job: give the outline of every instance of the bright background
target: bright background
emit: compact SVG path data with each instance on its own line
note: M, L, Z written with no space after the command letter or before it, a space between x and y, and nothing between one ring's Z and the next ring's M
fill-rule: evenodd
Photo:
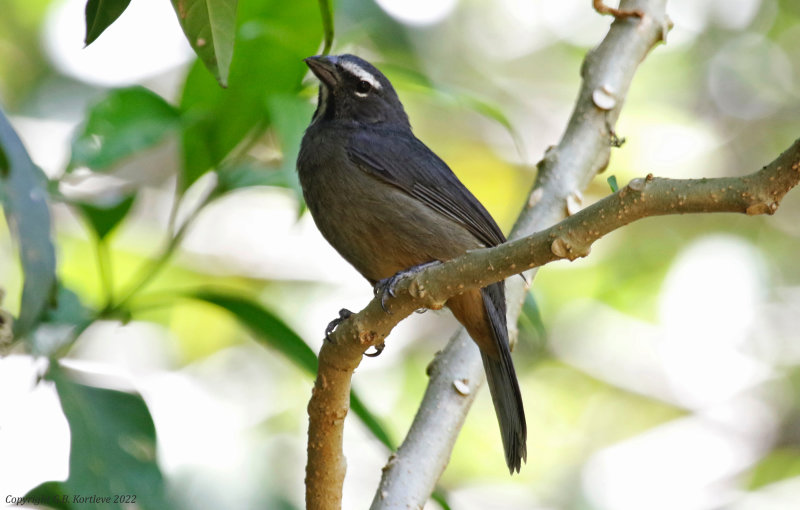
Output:
M456 509L695 510L797 509L800 491L800 192L791 192L773 217L717 215L647 219L598 241L588 259L551 264L540 271L532 286L546 335L537 334L536 316L528 317L515 355L529 423L528 463L519 476L508 476L488 391L481 392L461 434L441 483ZM560 138L576 97L582 58L606 33L611 19L592 12L588 0L557 2L534 0L379 0L375 3L344 0L337 3L335 52L354 52L381 64L395 80L417 134L442 156L508 232L533 182L535 162ZM104 374L117 386L141 391L154 418L159 440L158 460L177 499L189 508L302 508L309 377L276 353L256 344L231 316L213 306L175 298L135 313L131 323L101 322L88 329L68 355L69 365ZM678 178L744 175L769 162L800 134L800 5L794 0L673 0L667 6L675 28L639 69L616 131L628 141L613 152L609 168L590 185L584 204L610 193L606 178L614 174L621 185L645 173ZM168 1L137 0L94 44L83 50L83 0L4 0L0 20L0 100L37 164L53 179L65 171L72 139L88 108L113 87L141 84L175 103L193 58ZM370 287L324 243L307 214L297 218L297 197L285 189L259 187L232 194L204 211L178 254L151 289L192 288L212 284L242 289L276 311L317 351L325 325L342 306L358 311L372 296ZM20 496L40 482L68 476L69 431L53 387L35 382L43 363L20 353L0 359L0 496ZM364 360L353 384L398 441L407 429L426 384L425 367L456 326L448 312L415 315L395 330L380 358ZM123 281L161 245L179 161L177 140L172 139L119 165L110 181L73 183L80 193L104 193L120 181L144 188L133 213L112 240L115 271ZM100 285L85 226L64 206L54 208L59 275L87 303L100 303ZM345 508L367 507L389 452L354 418L347 421ZM7 292L2 306L17 313L22 276L5 223L0 221L0 284ZM396 68L413 69L435 85L436 93L405 78ZM520 142L497 119L506 119ZM307 76L309 103L315 82Z

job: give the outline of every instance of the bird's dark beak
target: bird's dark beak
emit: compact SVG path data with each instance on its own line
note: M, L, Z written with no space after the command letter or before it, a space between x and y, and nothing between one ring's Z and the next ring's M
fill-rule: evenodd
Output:
M338 73L336 68L337 58L338 57L319 55L306 58L304 61L317 78L331 89L338 83L339 79Z

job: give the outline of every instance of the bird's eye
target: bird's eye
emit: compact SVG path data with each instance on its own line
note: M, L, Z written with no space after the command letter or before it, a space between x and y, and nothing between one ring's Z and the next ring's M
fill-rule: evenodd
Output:
M365 80L360 80L356 87L356 91L361 94L365 94L369 92L372 88L372 86L369 82Z

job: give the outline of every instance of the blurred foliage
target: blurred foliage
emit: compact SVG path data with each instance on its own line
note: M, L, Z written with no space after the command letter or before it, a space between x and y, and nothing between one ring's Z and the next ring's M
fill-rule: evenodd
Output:
M112 91L99 102L93 106L83 128L73 141L70 162L68 168L86 167L94 171L107 170L125 158L129 157L162 141L167 134L179 128L181 119L177 110L156 94L142 87L132 87Z
M90 225L97 236L99 241L103 241L126 216L129 212L133 204L134 196L120 198L117 203L114 203L103 206L99 206L87 203L78 203L77 206Z
M191 371L254 340L272 357L302 370L275 370L266 384L248 382L225 397L269 387L269 402L249 401L245 407L273 406L279 423L268 453L256 450L232 471L264 480L301 480L295 469L303 452L283 444L285 434L304 439L305 391L317 364L314 349L323 334L311 303L330 293L330 287L220 259L212 249L204 266L194 248L180 249L189 232L212 221L223 196L234 201L265 188L276 190L297 216L304 211L294 166L302 134L312 113L314 91L302 59L319 51L358 52L377 63L401 92L417 134L441 155L507 231L522 207L533 178L532 165L559 136L574 100L580 61L611 20L597 17L566 16L570 23L555 25L556 5L529 18L527 11L503 11L515 2L460 2L450 16L424 27L406 27L374 3L346 0L331 2L263 0L172 0L181 28L198 57L183 69L120 88L99 91L45 58L40 41L50 0L5 0L0 18L0 98L34 160L4 115L0 115L0 285L7 293L1 304L15 315L16 349L50 358L45 380L54 382L71 434L70 472L67 481L43 483L31 495L134 492L138 508L214 508L189 495L168 500L164 486L183 475L160 470L150 400L137 394L108 389L81 370L65 369L93 328L104 323L154 325L167 332L172 368ZM524 487L527 504L533 496L555 508L599 508L587 502L581 480L584 463L601 449L691 414L673 400L655 398L584 373L552 357L556 319L577 300L606 306L654 326L660 321L661 288L686 245L713 234L732 235L754 247L766 261L769 305L797 306L790 292L800 286L800 233L795 220L800 203L791 193L776 216L768 218L720 217L656 218L637 223L600 241L586 260L543 267L533 283L536 300L527 298L519 323L519 344L514 352L530 422L529 464L520 476L507 482L489 398L477 399L434 500L447 509L462 488L483 481ZM763 0L747 23L731 21L745 9L727 9L723 2L676 2L676 31L643 63L616 130L629 141L613 153L609 173L596 178L585 193L586 203L648 172L672 177L744 173L760 167L796 138L800 101L795 82L800 73L800 8L795 0ZM439 324L402 347L402 361L386 370L388 353L363 367L351 403L371 440L355 448L380 451L376 472L409 423L426 386L425 369L443 333ZM788 386L774 439L765 431L767 449L736 483L749 492L800 476L796 429L800 412L791 376L775 370L771 377ZM59 148L47 146L46 128L31 137L26 117L43 117L49 130L69 116L57 107L82 101L94 96L81 119L73 119L70 157L46 175L33 163ZM103 46L102 32L128 8L128 1L89 2L84 6L86 44ZM295 508L302 504L292 483L272 482L266 493L242 496L239 507ZM763 339L740 349L791 374L798 362ZM776 343L793 341L791 321L770 315L763 318L765 334ZM307 246L287 247L263 224L265 245L301 266ZM227 482L202 483L188 475L191 495L218 487L219 494L254 489ZM217 390L248 375L241 361L212 386ZM205 240L212 247L230 242L222 230ZM270 459L266 474L254 467L251 457ZM648 166L657 151L662 166ZM686 18L703 20L696 26L685 25Z
M747 489L756 490L769 484L790 478L800 476L800 449L794 448L787 448L785 449L776 449L763 458L753 470L749 484Z
M33 163L19 138L2 110L0 110L0 197L3 203L6 218L19 246L21 264L26 277L21 299L20 314L14 324L15 335L22 336L26 334L36 325L49 303L55 282L55 252L51 238L51 225L50 210L46 200L45 177L39 168Z
M25 1L9 1L3 3L3 14L0 18L0 77L0 99L6 108L14 107L30 90L32 86L48 72L48 65L45 61L39 43L39 29L50 0L27 0Z
M133 505L140 508L170 508L161 471L156 462L156 436L154 424L145 403L139 395L85 385L75 382L54 363L47 378L54 382L71 431L71 451L81 453L71 455L69 479L63 482L47 482L33 489L25 497L36 498L55 508L63 509L86 508L129 508ZM106 502L93 500L93 496L97 498L107 498Z
M186 78L180 102L180 108L186 121L182 134L183 156L182 188L186 189L204 174L218 165L239 145L251 143L262 135L273 120L270 110L270 98L297 94L300 81L306 72L302 59L313 53L319 44L320 29L318 11L312 2L282 2L277 0L243 2L240 6L235 54L232 61L227 89L221 89L200 63L195 63Z

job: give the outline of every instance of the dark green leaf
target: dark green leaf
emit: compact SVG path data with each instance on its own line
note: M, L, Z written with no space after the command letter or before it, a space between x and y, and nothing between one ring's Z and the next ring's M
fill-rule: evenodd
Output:
M171 131L175 130L180 124L180 116L177 110L156 94L139 86L112 91L90 110L86 124L72 143L72 158L69 167L86 166L96 171L106 170L114 164L140 150L153 146L159 142Z
M124 11L128 6L131 0L88 0L85 9L86 33L84 41L87 46L99 37L107 27L111 25Z
M265 0L256 2L244 2L240 7L236 51L232 61L227 89L221 89L197 61L187 76L181 102L181 108L187 121L182 134L183 168L182 189L187 189L201 176L218 165L237 147L242 146L262 135L270 123L269 98L273 95L295 95L299 88L301 79L308 70L302 60L318 48L320 31L319 18L313 2L288 2L281 0Z
M10 164L7 158L3 149L2 145L0 145L0 179L4 179L8 177L10 169ZM0 193L1 193L3 188L0 187ZM2 180L0 180L0 186L2 185ZM0 198L2 195L0 194Z
M612 192L616 193L619 189L617 181L616 176L612 175L607 178L607 181L609 185Z
M80 210L82 214L96 234L98 239L102 240L125 218L133 203L136 196L132 195L128 197L122 197L115 203L103 206L80 202L74 203Z
M3 154L3 171L0 177L0 185L5 213L11 231L18 241L22 268L24 273L24 281L19 318L14 323L15 336L20 337L30 330L36 323L44 311L49 300L55 284L55 252L51 238L51 221L49 208L46 199L46 178L41 170L31 160L21 141L2 111L0 109L0 149Z
M256 339L284 354L291 361L314 377L317 373L318 361L316 355L300 336L296 333L278 317L254 301L234 295L209 291L201 291L189 296L195 299L205 301L225 309L234 315L245 326L249 329ZM387 432L380 422L369 410L355 392L351 392L351 407L354 412L375 436L390 449L395 448Z
M114 496L127 495L135 497L135 507L146 509L170 509L165 493L162 474L156 462L156 436L152 418L140 395L89 386L75 382L58 366L54 366L47 377L54 382L70 428L71 438L69 478L63 482L48 482L32 490L27 496L50 497L68 495L67 501L55 507L73 509L114 509L131 508L132 505L114 501ZM87 497L93 495L112 498L109 502L77 500L72 496Z
M233 53L236 30L236 15L238 0L171 0L187 39L195 52L221 85L226 86Z

